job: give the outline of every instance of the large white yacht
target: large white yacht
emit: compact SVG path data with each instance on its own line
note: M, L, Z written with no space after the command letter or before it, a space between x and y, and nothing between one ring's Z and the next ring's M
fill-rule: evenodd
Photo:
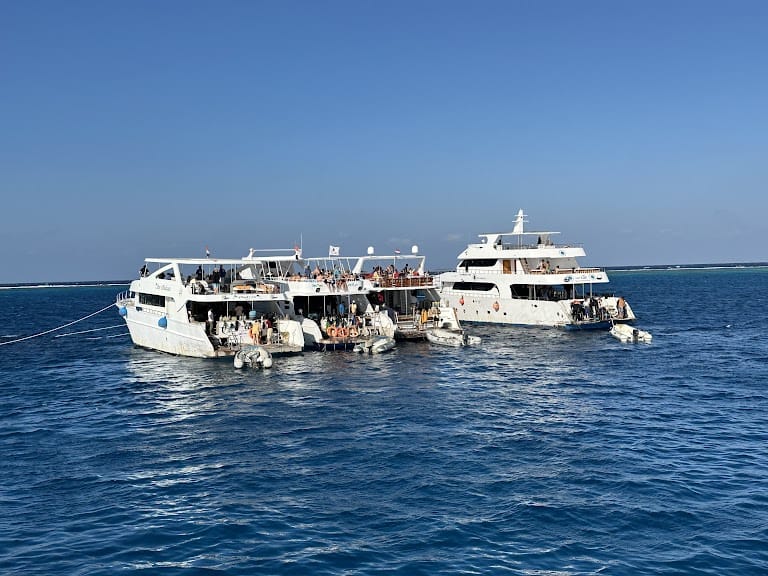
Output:
M418 254L418 248L414 246L411 254L376 255L370 246L366 256L343 256L335 254L324 257L303 258L299 247L293 256L277 256L251 250L245 260L253 264L261 275L275 284L290 300L288 316L302 322L306 347L324 350L353 348L360 341L376 335L402 340L425 340L425 330L435 324L439 315L454 317L451 309L440 310L435 278L427 272L424 265L425 257Z
M458 257L459 262L455 271L443 273L439 276L441 297L450 306L455 308L460 321L484 323L556 327L571 329L609 328L612 322L627 322L635 319L634 313L623 297L597 292L598 288L610 281L604 269L580 266L577 259L586 255L581 246L554 243L552 237L559 232L524 231L525 217L522 209L517 214L512 232L480 234L481 242L469 245Z
M243 259L211 259L147 258L140 272L140 278L132 281L129 290L118 295L115 303L124 318L134 344L138 346L184 356L209 358L235 355L244 345L261 344L272 354L300 352L305 346L301 323L290 317L291 301L281 290L280 286L263 275L258 266Z

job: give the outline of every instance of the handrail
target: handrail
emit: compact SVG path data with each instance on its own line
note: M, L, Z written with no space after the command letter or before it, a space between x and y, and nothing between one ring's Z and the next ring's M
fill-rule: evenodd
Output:
M515 245L507 243L493 245L496 250L512 250L523 249L527 250L534 249L553 249L576 248L583 248L583 243L561 244L556 244L552 243L548 244L527 244ZM485 244L477 244L483 246Z
M411 288L426 287L434 285L433 277L421 276L417 277L398 277L400 278L384 277L373 281L378 283L378 288Z
M538 274L542 275L547 274L568 274L591 273L595 273L604 272L603 268L564 268L566 269L548 270L547 271L538 269L530 270L529 274Z

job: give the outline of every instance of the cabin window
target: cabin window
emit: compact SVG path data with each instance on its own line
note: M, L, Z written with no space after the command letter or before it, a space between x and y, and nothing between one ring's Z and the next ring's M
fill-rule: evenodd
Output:
M511 294L512 298L518 298L527 299L531 297L530 290L530 286L526 284L514 284L510 286Z
M468 259L461 262L460 267L468 268L471 267L491 267L496 265L498 261L497 259Z
M152 294L140 293L139 296L139 300L140 304L145 305L160 307L165 307L165 296Z
M496 288L495 284L491 283L475 282L457 282L453 284L453 289L459 291L476 291L483 292L490 291Z

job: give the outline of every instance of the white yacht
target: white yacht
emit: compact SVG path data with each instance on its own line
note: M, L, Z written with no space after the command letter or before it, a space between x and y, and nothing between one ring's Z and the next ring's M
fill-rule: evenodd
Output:
M555 243L552 238L559 232L529 232L524 230L525 216L521 209L517 214L512 232L480 234L481 242L469 245L458 257L459 262L455 271L439 275L441 297L451 307L455 308L460 321L469 322L555 327L574 329L610 328L612 322L629 322L635 319L634 313L623 297L601 293L596 290L610 281L604 269L580 266L577 259L586 255L582 246Z
M238 259L213 259L147 258L140 272L140 278L132 281L129 290L117 296L116 305L127 326L134 344L138 346L184 356L209 358L234 355L245 345L261 345L271 354L300 352L305 345L301 323L289 317L290 301L277 284L264 277L254 263Z
M418 254L418 246L412 246L410 254L376 255L373 247L369 247L366 255L357 258L352 268L353 274L363 279L368 294L365 312L383 311L391 321L391 329L385 334L398 340L424 340L426 336L426 329L435 327L440 314L449 319L455 315L451 309L441 310L436 277L425 268L425 256Z
M349 350L376 335L401 340L425 340L425 329L433 325L440 311L435 306L439 301L435 280L424 268L425 257L418 254L418 248L414 246L411 254L375 255L373 247L369 247L367 256L342 256L337 253L324 257L303 258L299 247L292 256L277 256L252 250L244 260L253 263L261 275L277 285L290 301L289 316L302 322L306 346L323 350L343 349ZM453 310L443 310L443 315L453 315Z
M258 274L270 281L287 297L286 314L301 324L305 345L308 349L333 350L350 350L366 336L384 331L380 324L387 321L385 314L373 313L367 306L368 288L360 277L351 272L352 261L336 256L324 258L302 258L301 249L296 247L291 255L277 255L252 249L243 261L250 263ZM369 330L357 325L354 319L355 315L361 315Z

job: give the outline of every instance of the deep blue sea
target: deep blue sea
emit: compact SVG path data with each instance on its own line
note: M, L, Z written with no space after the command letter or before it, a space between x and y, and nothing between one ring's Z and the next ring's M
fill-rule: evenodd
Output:
M478 347L459 350L404 343L391 353L374 357L331 351L277 359L272 370L235 371L231 362L181 358L133 348L115 308L57 332L0 348L0 575L236 575L469 574L572 575L677 574L740 575L768 573L768 269L612 272L612 289L627 297L639 319L637 326L653 333L652 344L621 344L606 333L570 333L552 329L470 327L484 342ZM0 342L44 331L108 306L122 286L0 290ZM109 329L61 337L57 335L105 327Z

